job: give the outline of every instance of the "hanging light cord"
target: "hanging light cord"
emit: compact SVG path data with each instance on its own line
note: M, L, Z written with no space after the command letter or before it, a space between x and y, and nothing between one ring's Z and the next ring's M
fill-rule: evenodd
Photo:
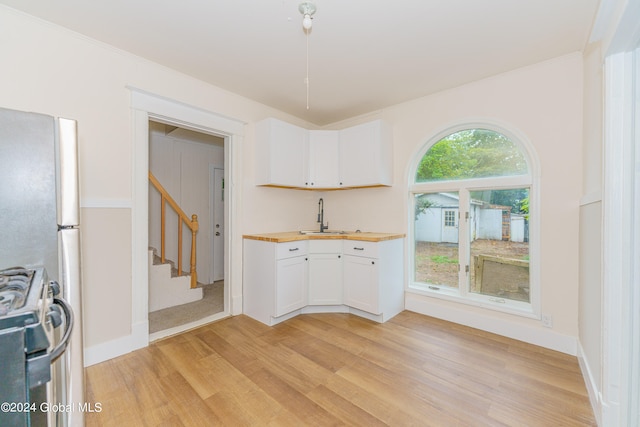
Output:
M312 15L316 12L316 8L315 4L311 1L305 1L299 5L298 10L303 16L302 26L304 30L306 38L306 76L305 80L306 90L306 109L310 110L309 103L310 84L309 79L309 34L311 30L312 26Z
M309 85L310 87L309 80L309 35L307 31L306 34L306 76L305 80L306 88L306 109L309 110Z

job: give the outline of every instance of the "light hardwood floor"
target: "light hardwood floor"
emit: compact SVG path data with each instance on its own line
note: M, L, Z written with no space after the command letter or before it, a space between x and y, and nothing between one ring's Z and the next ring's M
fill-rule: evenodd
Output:
M227 319L154 343L145 349L87 368L87 400L102 405L102 413L87 414L86 426L233 426L252 425L291 426L380 425L403 426L596 426L577 358L514 340L405 311L382 325L348 314L324 314L302 315L273 327L268 327L242 315Z

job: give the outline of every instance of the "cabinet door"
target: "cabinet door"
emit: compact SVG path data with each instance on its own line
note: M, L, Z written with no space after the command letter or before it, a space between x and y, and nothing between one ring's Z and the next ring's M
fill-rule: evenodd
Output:
M285 122L270 118L256 124L256 184L261 185L272 185L290 187L304 187L308 174L308 130Z
M340 130L340 177L341 185L346 187L380 185L392 185L392 136L390 126L379 120Z
M338 305L342 304L343 298L342 273L342 258L340 254L309 254L309 305Z
M343 275L344 297L344 303L349 306L374 314L380 314L377 259L347 255L343 255Z
M312 188L335 188L339 186L339 131L310 131L309 136L309 179L307 187Z
M277 317L295 310L300 309L307 304L308 268L307 256L301 256L286 259L278 260L276 270L276 302L275 317Z

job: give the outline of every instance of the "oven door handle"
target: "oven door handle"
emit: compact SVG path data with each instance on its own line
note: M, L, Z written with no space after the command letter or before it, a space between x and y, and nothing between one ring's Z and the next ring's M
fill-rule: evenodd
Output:
M50 353L51 363L52 363L56 360L63 354L67 347L70 339L72 330L74 325L74 318L73 311L71 307L68 302L61 298L54 298L52 303L60 306L65 314L66 321L65 323L66 329L60 341L56 346Z

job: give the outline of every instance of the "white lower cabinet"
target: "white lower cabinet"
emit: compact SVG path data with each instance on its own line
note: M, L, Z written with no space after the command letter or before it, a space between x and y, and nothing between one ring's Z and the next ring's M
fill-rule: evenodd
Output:
M404 288L403 259L404 239L394 239L377 242L367 242L344 240L343 247L343 273L344 303L348 306L378 316L378 320L383 322L394 316L404 309Z
M377 259L361 257L349 255L344 255L344 270L343 274L344 290L344 300L346 305L374 314L380 314L380 310L378 286L378 272Z
M245 239L243 247L243 310L246 315L268 325L273 325L286 318L288 314L295 315L297 311L307 305L308 279L308 262L307 241L276 243L249 239Z
M278 243L249 239L244 239L243 276L243 309L245 314L267 325L272 325L301 313L330 311L349 312L380 322L385 322L404 309L404 283L403 264L404 238L374 242L368 242L352 240L307 240L283 243Z
M276 285L275 298L275 316L277 317L302 308L307 305L307 295L308 257L305 255L285 259L277 260L275 287Z
M308 305L339 305L343 304L342 265L342 240L311 240L309 243L309 284Z

